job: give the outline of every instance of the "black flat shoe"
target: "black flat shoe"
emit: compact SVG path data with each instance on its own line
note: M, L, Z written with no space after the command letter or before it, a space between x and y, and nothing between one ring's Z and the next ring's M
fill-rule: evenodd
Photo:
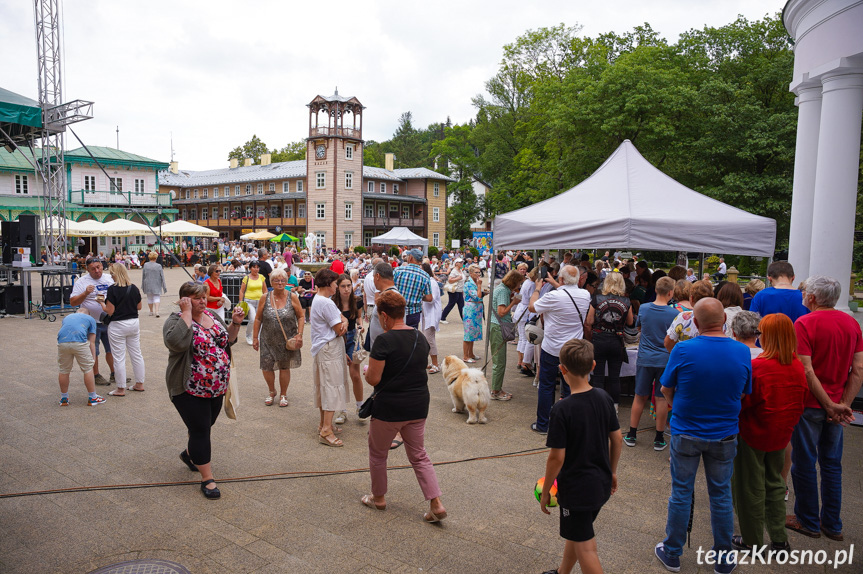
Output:
M522 374L529 377L535 377L536 373L532 370L528 368L522 368L521 371Z
M187 465L190 470L194 472L198 472L198 468L194 465L188 453L184 450L179 455L180 459Z
M215 479L210 479L205 481L201 482L201 488L202 492L206 498L211 499L220 499L220 492L218 488L208 489L207 486L208 484L215 483Z

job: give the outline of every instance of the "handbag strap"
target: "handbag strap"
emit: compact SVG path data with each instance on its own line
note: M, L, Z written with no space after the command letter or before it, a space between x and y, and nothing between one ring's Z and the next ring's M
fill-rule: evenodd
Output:
M584 322L583 317L577 305L574 300L574 299L570 293L564 289L563 290L571 300L578 314L583 330L583 335L584 333Z
M286 334L282 324L279 316L278 311L274 304L274 296L272 290L268 296L270 305L273 309L276 315L277 321L279 325L287 344L289 340ZM290 304L290 296L287 302L287 304Z
M407 361L403 365L401 369L391 380L397 378L402 374L409 363L415 350L418 340L418 330L414 329L416 335L413 347ZM372 397L376 396L381 388L385 383L379 382L372 394Z

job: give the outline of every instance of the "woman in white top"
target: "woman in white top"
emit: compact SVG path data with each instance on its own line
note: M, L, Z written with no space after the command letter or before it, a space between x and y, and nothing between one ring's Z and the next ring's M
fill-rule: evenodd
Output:
M440 288L429 263L423 263L422 268L431 278L430 282L433 300L430 302L422 302L422 308L421 329L429 344L430 348L430 352L431 364L428 368L429 374L433 374L441 372L438 363L438 355L436 343L436 333L439 329L442 308Z
M464 289L465 275L462 269L463 261L461 258L457 258L454 263L454 267L449 274L447 283L451 286L452 291L449 292L448 303L442 314L440 322L446 324L446 318L453 307L457 305L459 314L463 318L464 298L463 293Z
M310 315L312 342L311 353L313 357L313 376L315 399L315 405L320 410L319 442L327 446L340 447L344 444L335 434L338 430L334 429L333 424L334 413L345 410L349 391L349 375L344 344L342 337L347 331L347 320L331 298L336 293L338 276L334 271L325 268L318 271L315 277L317 292L312 301Z
M528 312L528 302L535 289L535 280L538 274L538 268L534 268L528 275L526 263L520 263L517 268L518 271L527 276L520 289L521 300L513 312L513 320L517 321L518 335L517 351L519 360L518 365L523 375L534 377L536 373L533 369L534 353L535 346L529 342L525 329L528 321L536 315Z

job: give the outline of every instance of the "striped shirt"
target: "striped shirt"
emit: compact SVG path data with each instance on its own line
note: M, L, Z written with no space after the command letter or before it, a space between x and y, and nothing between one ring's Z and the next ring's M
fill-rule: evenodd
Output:
M406 264L394 270L394 284L401 295L405 297L407 305L405 311L406 315L411 315L422 311L422 300L425 295L431 295L430 277L419 265L413 264Z

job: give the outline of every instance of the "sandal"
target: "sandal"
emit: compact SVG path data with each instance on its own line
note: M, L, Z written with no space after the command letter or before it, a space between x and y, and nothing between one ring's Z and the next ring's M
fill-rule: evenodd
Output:
M274 402L276 394L275 393L271 394L266 398L265 399L264 404L267 406L272 406Z
M370 495L365 495L361 497L361 503L366 506L380 511L386 511L386 502L383 506L379 506L374 500L373 495L369 494Z
M431 523L435 523L439 522L447 517L447 513L448 512L444 511L439 514L436 514L431 511L427 511L429 512L424 513L423 518L425 522Z
M403 442L402 440L394 439L393 439L391 443L390 450L394 450L402 446Z
M319 442L327 446L336 447L341 447L345 444L331 432L326 435L319 435Z
M285 395L281 395L280 397L279 406L282 407L288 407L290 403Z
M512 400L512 394L504 391L499 391L495 392L492 392L491 395L492 400L507 401Z
M478 360L472 358L470 359L465 359L464 362L469 364L473 363L476 363L477 361Z
M429 369L428 374L434 374L439 373L441 369L437 366L433 366L433 367Z
M337 426L333 426L332 428L332 432L336 434L341 434L343 429ZM319 427L317 432L320 436L322 429L323 428Z
M131 387L130 388L131 391L140 392L144 392L145 390L143 387L143 383L137 383ZM141 384L141 388L137 388L139 384L140 386Z
M120 389L116 389L107 393L109 396L122 397L126 395L125 391L121 392L117 392L121 390Z

